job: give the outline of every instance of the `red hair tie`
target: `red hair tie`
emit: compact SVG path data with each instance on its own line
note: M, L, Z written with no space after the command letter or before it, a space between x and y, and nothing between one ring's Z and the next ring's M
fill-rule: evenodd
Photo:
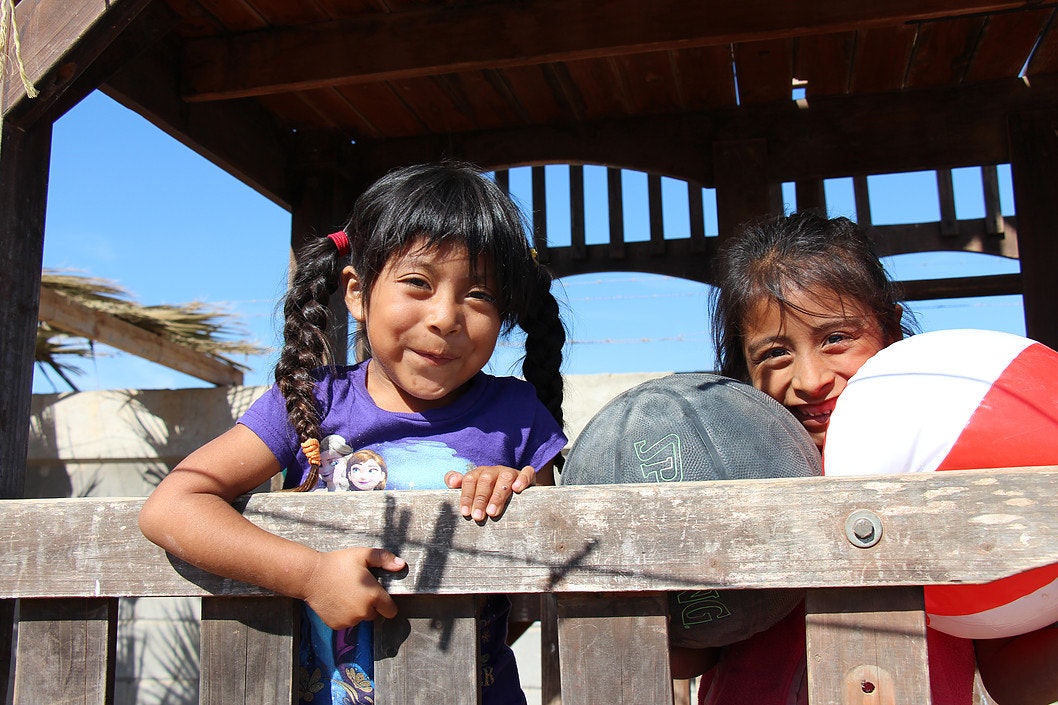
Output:
M333 233L326 235L335 245L341 258L349 255L351 250L351 245L348 236L344 230L340 230Z

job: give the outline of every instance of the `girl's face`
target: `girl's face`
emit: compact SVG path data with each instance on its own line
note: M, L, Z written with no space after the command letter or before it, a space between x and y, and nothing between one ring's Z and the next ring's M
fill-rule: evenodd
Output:
M350 484L360 490L373 490L384 479L384 473L378 462L374 460L365 460L348 466L347 474Z
M372 353L367 372L368 391L379 408L397 412L419 412L449 404L460 394L465 383L484 367L492 355L501 327L501 316L496 304L496 284L488 274L484 259L477 263L477 273L472 276L465 247L457 244L448 244L425 251L418 250L422 242L416 242L408 253L390 258L374 284L369 305L365 306L359 279L349 266L343 274L348 308L360 325L365 326Z
M889 344L876 317L868 314L865 308L841 299L834 291L792 292L786 297L790 304L782 309L771 297L760 301L751 310L744 323L743 351L753 386L782 403L808 430L817 447L822 448L832 411L849 378L873 355Z

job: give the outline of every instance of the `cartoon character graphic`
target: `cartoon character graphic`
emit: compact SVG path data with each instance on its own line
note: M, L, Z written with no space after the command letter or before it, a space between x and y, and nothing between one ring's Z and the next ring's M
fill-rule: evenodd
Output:
M387 464L380 454L368 449L363 449L354 453L345 459L344 488L353 491L359 491L382 490L386 488L388 476Z
M344 473L348 457L354 453L354 449L348 445L345 439L339 435L329 435L324 437L320 445L321 464L320 469L320 479L326 490L332 492L336 490L336 477L340 478ZM323 486L316 489L323 490Z

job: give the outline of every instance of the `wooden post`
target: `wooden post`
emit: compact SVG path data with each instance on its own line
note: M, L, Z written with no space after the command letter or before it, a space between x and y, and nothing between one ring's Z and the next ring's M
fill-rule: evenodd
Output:
M43 123L27 131L5 123L0 138L0 271L5 273L0 279L0 327L4 332L0 347L0 368L5 371L6 380L0 387L0 450L0 499L15 499L23 497L35 350L35 343L43 251L44 226L51 146L52 123ZM15 605L14 600L2 600L0 606L0 701L6 703Z
M825 185L822 179L799 180L795 184L796 205L797 211L812 210L825 217L827 213L825 190Z
M537 251L537 256L540 263L545 264L549 263L547 224L546 170L544 166L533 166L531 170L531 186L533 206L533 246Z
M767 143L762 138L734 141L714 142L713 153L719 234L722 241L736 234L743 223L780 214L782 210L781 185L769 183L767 173Z
M1054 348L1058 348L1058 279L1054 272L1054 265L1058 260L1058 134L1058 109L1014 114L1009 118L1010 156L1017 225L1027 336Z
M587 257L585 224L585 203L583 165L570 165L569 170L570 205L571 231L571 240L572 258L577 259L583 259Z
M298 175L295 181L301 188L293 198L291 244L291 276L294 271L296 254L304 243L315 237L322 237L341 228L350 212L355 199L361 191L353 188L340 172L339 161L345 142L337 132L298 132L293 158ZM342 292L337 290L330 300L334 326L328 333L336 364L344 364L348 360L349 317Z
M622 175L621 170L617 168L608 168L607 172L610 245L610 258L615 259L621 259L625 257L623 193Z

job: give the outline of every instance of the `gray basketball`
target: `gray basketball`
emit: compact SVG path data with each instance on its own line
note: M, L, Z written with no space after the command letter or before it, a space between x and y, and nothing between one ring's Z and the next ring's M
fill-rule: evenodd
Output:
M574 442L561 475L562 485L727 480L821 476L821 456L804 427L779 403L745 383L712 374L677 374L645 382L617 396L594 416ZM689 591L670 593L670 640L674 645L695 648L721 646L739 641L772 626L792 611L804 596L803 590L766 589L758 590Z

